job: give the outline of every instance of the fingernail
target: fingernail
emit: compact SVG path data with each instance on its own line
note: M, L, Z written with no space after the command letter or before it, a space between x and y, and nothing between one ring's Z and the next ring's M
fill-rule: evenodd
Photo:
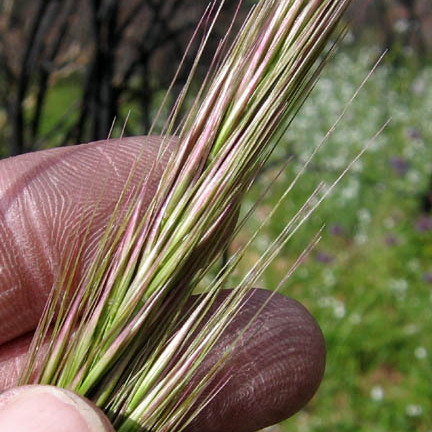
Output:
M89 401L70 391L50 386L24 386L8 390L0 395L0 432L56 432L60 430L66 432L114 432L113 428L102 412Z

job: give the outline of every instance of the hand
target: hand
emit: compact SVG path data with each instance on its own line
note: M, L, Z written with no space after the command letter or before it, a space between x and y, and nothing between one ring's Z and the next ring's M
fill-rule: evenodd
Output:
M5 432L114 432L112 425L100 409L87 399L83 398L72 392L67 390L49 386L41 386L35 385L11 388L0 395L0 431Z
M0 161L0 391L10 389L0 396L0 428L1 432L29 430L22 422L33 419L32 431L85 431L74 422L73 410L79 421L101 419L101 412L87 409L89 402L72 393L48 387L32 386L13 389L24 362L24 357L55 278L59 271L69 246L77 237L84 239L88 221L98 203L84 253L79 264L79 275L83 273L94 255L97 245L139 154L143 154L131 183L129 197L144 173L149 173L159 149L161 139L157 137L136 137L38 152ZM315 321L299 303L277 294L270 301L248 331L250 336L235 351L221 373L222 377L229 371L231 379L188 428L186 432L251 432L282 420L302 408L315 392L322 378L325 362L325 349L322 335ZM256 313L272 293L262 290L256 290L240 313L229 327L210 356L201 367L201 372L205 371L242 328ZM150 201L169 155L171 142L161 161L151 175L147 190L148 202L142 203L143 210ZM108 423L102 423L89 431L102 432ZM72 399L79 402L72 405L64 401ZM81 417L82 407L90 417ZM54 393L62 398L60 402L54 397Z

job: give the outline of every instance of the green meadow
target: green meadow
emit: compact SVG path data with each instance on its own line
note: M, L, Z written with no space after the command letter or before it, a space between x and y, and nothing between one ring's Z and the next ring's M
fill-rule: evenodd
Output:
M391 122L294 237L263 277L261 285L273 289L320 228L324 226L321 241L280 291L304 303L319 322L326 339L328 352L327 368L323 383L317 395L306 409L272 431L337 431L411 431L430 432L432 428L432 213L427 207L427 194L431 194L432 158L432 67L414 68L409 58L404 66L394 68L386 58L363 88L345 116L309 166L304 175L260 235L239 269L239 275L263 252L320 181L331 184L390 117ZM290 162L248 223L236 243L245 242L277 202L314 149L332 126L379 56L379 50L345 48L332 59L308 101L284 136L281 144L247 200L246 207L250 208L290 157Z

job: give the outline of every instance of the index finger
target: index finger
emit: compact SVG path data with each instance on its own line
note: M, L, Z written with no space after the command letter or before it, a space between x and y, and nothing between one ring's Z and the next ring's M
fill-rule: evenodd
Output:
M170 153L163 152L160 163L153 169L163 138L146 136L104 141L31 153L0 161L0 344L13 339L36 328L55 278L61 271L60 267L73 242L85 238L85 248L79 263L77 278L82 274L96 252L97 246L134 166L138 163L136 174L131 179L131 186L127 192L130 196L145 176L150 173L146 190L147 202L141 203L144 210L153 196ZM173 145L175 138L169 138L167 145ZM88 235L86 231L91 219Z

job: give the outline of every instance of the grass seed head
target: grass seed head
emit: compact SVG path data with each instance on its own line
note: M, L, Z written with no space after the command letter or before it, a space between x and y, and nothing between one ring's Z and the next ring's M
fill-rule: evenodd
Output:
M192 419L190 410L224 362L224 358L206 374L199 385L185 396L188 383L243 303L244 297L308 213L310 202L287 227L229 297L224 301L205 325L202 321L242 254L235 255L223 273L211 282L199 304L186 317L182 316L194 290L220 255L233 233L242 199L271 153L280 134L291 121L314 85L325 61L331 38L338 33L339 20L351 0L271 0L259 2L251 11L231 44L225 39L192 107L181 123L178 144L172 154L157 191L143 218L139 218L139 204L146 193L146 178L133 204L120 224L113 218L101 243L99 253L87 275L81 282L70 306L56 319L48 354L37 380L41 383L59 385L93 398L111 417L121 432L128 432L141 428L162 431L175 430ZM195 69L224 1L212 3L202 20L210 22L191 74ZM41 325L26 380L30 377L35 354L51 322L59 291L54 291L47 315ZM166 130L174 131L180 109L189 92L190 79L174 108ZM161 154L167 150L162 144Z

